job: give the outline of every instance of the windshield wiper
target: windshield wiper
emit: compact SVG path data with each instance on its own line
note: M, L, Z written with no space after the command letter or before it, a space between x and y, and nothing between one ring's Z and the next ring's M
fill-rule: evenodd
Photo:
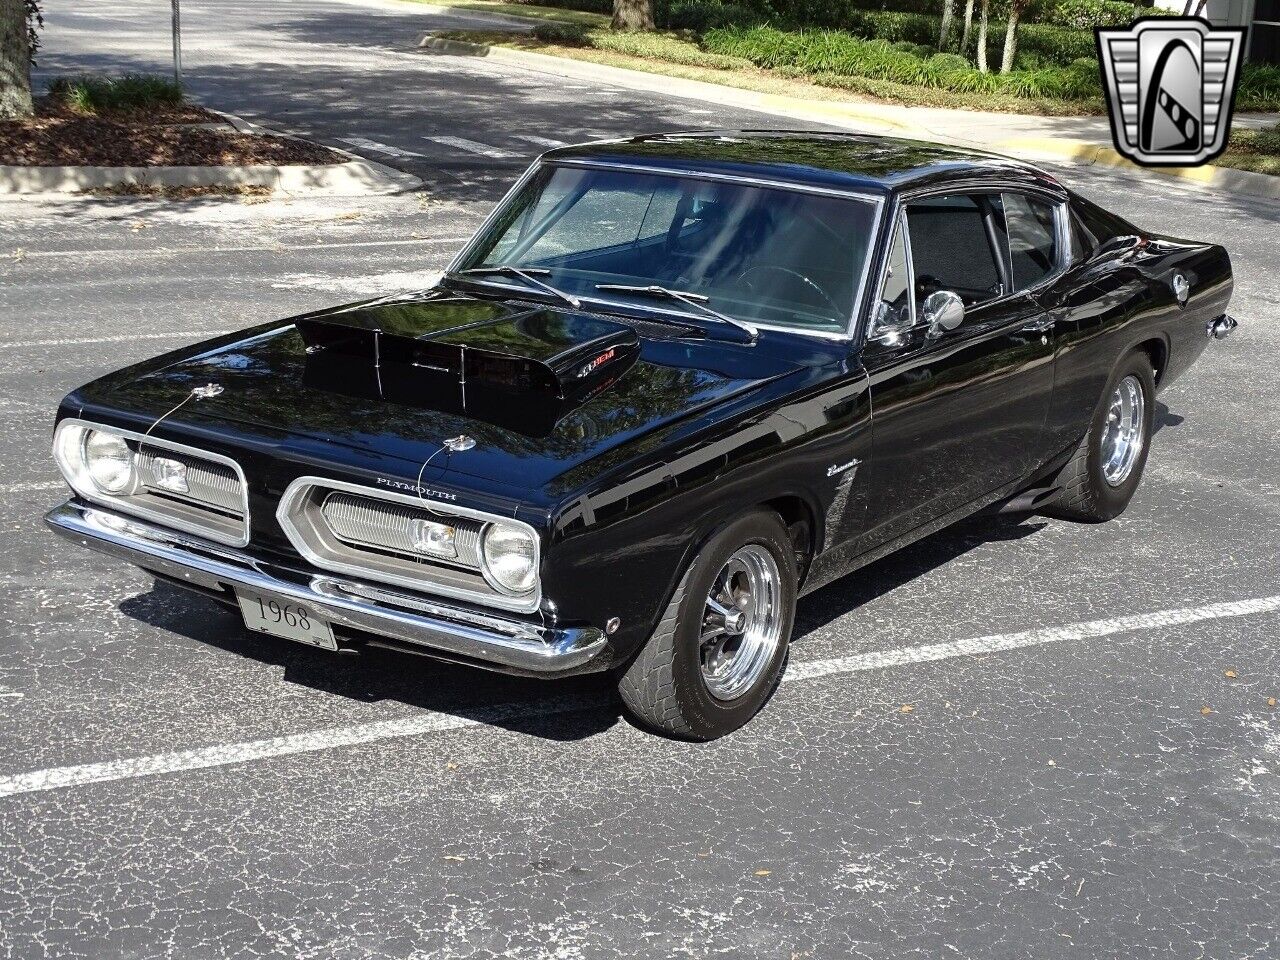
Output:
M522 268L509 265L496 265L471 268L445 275L450 277L459 276L464 277L494 274L516 276L535 286L540 288L576 308L581 308L581 302L577 297L540 280L533 274L550 275L551 270L543 268Z
M731 325L745 332L754 340L758 337L759 331L754 325L719 312L706 305L709 297L698 293L676 290L657 285L636 285L604 283L595 285L595 290L637 293L658 296L678 301L701 311L706 315L720 322Z

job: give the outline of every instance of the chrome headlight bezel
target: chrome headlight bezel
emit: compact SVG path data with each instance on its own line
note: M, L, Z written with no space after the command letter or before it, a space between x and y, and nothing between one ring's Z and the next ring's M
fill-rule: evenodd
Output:
M157 438L133 431L91 421L68 418L60 422L55 431L52 447L53 457L67 483L77 495L87 501L229 546L242 547L250 543L250 525L247 482L243 470L237 462L228 457L174 441ZM137 479L128 491L116 493L103 490L89 475L85 449L88 438L91 433L110 435L130 444L136 468L139 447L144 444L149 450L170 451L223 467L232 472L238 487L238 518L228 518L222 530L198 521L199 518L185 519L145 503L144 489Z
M497 590L510 596L526 596L532 592L537 582L538 545L536 536L527 527L504 521L494 521L487 525L481 535L480 544L481 570L487 582ZM514 542L521 542L528 545L528 558L520 557L524 571L514 586L496 570L497 557L491 555L490 541L504 536ZM506 556L515 555L509 549ZM492 552L498 552L495 546Z
M541 583L542 538L536 527L507 515L460 506L453 502L307 474L292 481L280 499L275 518L291 544L305 560L316 568L368 582L388 584L422 594L465 601L484 606L519 613L535 613L542 604ZM395 569L372 565L359 549L340 544L316 507L323 496L335 490L394 505L400 504L431 512L441 523L448 523L450 517L464 518L485 524L504 523L528 532L534 546L533 585L526 593L514 593L492 581L481 556L478 565L459 571L457 561L421 554L414 569ZM463 573L473 581L470 585L451 581L451 574Z

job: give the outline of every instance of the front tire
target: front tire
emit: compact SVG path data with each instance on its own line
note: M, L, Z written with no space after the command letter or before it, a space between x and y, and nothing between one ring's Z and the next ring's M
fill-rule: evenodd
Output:
M1153 423L1155 387L1153 370L1149 358L1143 352L1134 352L1125 358L1109 380L1088 431L1070 460L1062 469L1057 479L1063 490L1061 497L1044 511L1049 515L1082 522L1106 522L1124 511L1137 489L1146 463Z
M766 703L781 677L793 625L798 578L793 544L779 516L759 510L735 520L713 537L688 567L657 628L620 680L618 690L630 716L639 724L660 733L692 740L713 740L745 725Z

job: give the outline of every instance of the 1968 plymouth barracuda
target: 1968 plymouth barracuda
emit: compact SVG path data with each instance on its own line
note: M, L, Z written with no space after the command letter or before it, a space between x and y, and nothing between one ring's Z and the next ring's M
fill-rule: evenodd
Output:
M1223 247L1155 235L1101 209L1030 165L911 141L849 135L736 132L647 136L555 150L534 163L431 290L328 309L207 341L116 372L69 394L58 411L53 453L74 494L46 518L56 532L240 609L249 628L333 650L372 643L529 676L609 671L631 716L654 730L694 739L712 739L744 724L767 701L785 666L797 597L984 508L1043 512L1085 521L1109 520L1127 507L1145 466L1157 391L1183 373L1210 341L1230 333L1231 263Z

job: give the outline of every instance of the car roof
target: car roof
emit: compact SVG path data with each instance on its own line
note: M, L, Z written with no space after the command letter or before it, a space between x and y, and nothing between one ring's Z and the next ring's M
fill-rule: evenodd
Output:
M552 162L575 160L688 173L712 173L729 176L754 177L801 185L882 195L912 187L967 183L994 177L1063 192L1063 188L1047 173L1030 164L989 153L916 140L840 132L760 130L715 130L663 133L588 143L548 151L543 158Z

